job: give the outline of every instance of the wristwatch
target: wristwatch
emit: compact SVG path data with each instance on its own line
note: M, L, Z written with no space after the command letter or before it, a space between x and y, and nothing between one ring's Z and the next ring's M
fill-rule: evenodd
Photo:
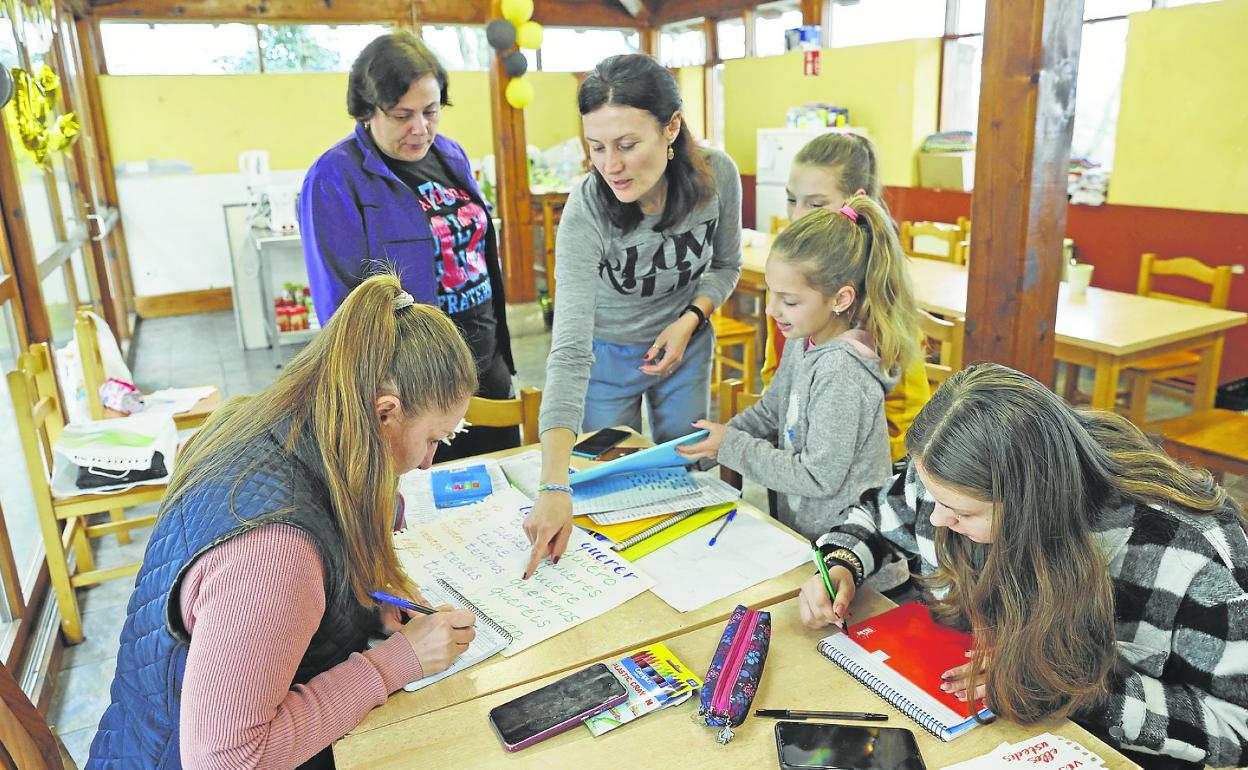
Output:
M691 303L686 306L682 312L693 312L698 319L698 324L694 330L694 334L701 332L709 323L709 317L696 305Z

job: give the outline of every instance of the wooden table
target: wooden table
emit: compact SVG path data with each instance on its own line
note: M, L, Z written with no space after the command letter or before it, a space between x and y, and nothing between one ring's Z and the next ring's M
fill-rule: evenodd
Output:
M1059 288L1055 330L1055 358L1094 369L1096 378L1090 404L1096 408L1113 409L1120 372L1133 362L1171 351L1190 350L1199 352L1201 360L1194 391L1193 412L1212 408L1227 330L1248 323L1248 314L1089 287L1085 298L1070 298L1065 282ZM909 259L909 266L919 306L932 313L948 316L966 316L968 276L966 267L935 260ZM741 283L755 287L762 283L767 246L744 248Z
M580 668L601 658L617 655L645 644L726 620L738 603L758 606L793 597L812 569L807 563L744 591L688 613L678 613L650 590L616 608L509 658L497 656L416 692L398 691L386 703L371 712L359 726L335 746L352 745L359 736L415 717L564 671ZM738 515L751 515L786 531L790 530L741 500L738 505ZM641 436L633 436L624 445L647 444ZM535 447L495 454L503 456ZM587 462L573 458L573 465L580 466Z
M581 726L515 753L506 752L489 724L489 709L559 678L554 676L479 698L377 730L344 738L334 748L338 768L475 767L509 767L755 768L776 767L774 720L750 716L727 747L716 744L717 731L692 720L699 699L649 715L595 739ZM922 755L931 770L987 753L1003 741L1016 742L1047 731L1076 741L1102 758L1109 768L1132 768L1138 766L1068 719L1027 726L1003 722L977 727L948 744L930 736L819 654L815 643L829 632L806 629L800 622L796 598L770 605L773 630L769 656L754 707L886 711L891 716L888 725L914 731ZM722 633L721 623L665 639L668 647L695 671L705 671ZM853 607L855 618L865 618L891 607L891 601L866 588L860 590Z

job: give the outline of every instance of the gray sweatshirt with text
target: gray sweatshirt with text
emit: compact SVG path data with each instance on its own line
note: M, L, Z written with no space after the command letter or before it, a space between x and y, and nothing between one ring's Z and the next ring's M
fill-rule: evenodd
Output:
M776 516L782 523L810 539L827 532L843 519L842 512L857 501L863 491L878 486L891 475L891 458L883 407L885 395L898 383L899 371L885 372L864 331L850 331L807 351L805 338L787 341L779 369L759 402L732 418L718 452L719 463L778 493Z
M555 265L556 291L553 334L538 430L558 428L580 431L593 356L592 339L625 344L649 344L682 313L695 296L706 295L719 308L735 288L741 265L741 181L736 165L725 153L712 149L701 149L714 175L713 197L667 231L653 231L661 215L646 215L637 227L625 234L612 225L594 187L596 179L590 174L573 186L557 232Z

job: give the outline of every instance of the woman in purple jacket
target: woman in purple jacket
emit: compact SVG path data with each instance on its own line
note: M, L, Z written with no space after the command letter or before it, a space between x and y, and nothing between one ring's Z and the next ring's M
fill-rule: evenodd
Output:
M309 282L319 320L324 326L348 293L370 275L388 267L398 273L403 286L418 302L437 305L453 320L471 349L479 372L480 397L512 398L514 366L506 320L503 286L491 216L474 180L465 151L458 143L437 133L442 108L449 105L447 72L432 52L410 32L399 32L378 37L364 49L351 68L347 97L348 112L357 122L354 133L331 148L313 164L304 180L299 205L299 218ZM520 445L516 428L473 428L459 435L437 459L451 459Z

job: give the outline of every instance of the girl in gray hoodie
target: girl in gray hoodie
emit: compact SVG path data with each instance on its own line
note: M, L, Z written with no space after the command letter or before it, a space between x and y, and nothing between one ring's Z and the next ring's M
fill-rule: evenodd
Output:
M869 197L858 195L839 209L817 209L792 224L777 237L766 265L767 311L787 340L780 367L761 400L723 425L699 419L692 425L709 430L708 438L678 450L691 459L709 458L779 493L776 515L783 524L812 539L839 523L843 512L863 492L890 476L891 462L883 403L907 364L917 355L918 331L913 293L904 257L889 216Z

